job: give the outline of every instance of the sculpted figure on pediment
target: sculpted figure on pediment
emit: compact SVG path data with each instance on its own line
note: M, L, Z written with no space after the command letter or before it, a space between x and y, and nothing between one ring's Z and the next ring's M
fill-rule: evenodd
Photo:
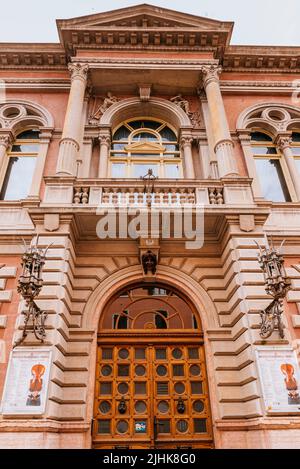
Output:
M120 100L115 96L109 91L108 91L105 97L100 99L102 99L102 103L101 104L96 111L90 117L89 122L92 123L99 120L104 113L108 108Z
M183 98L181 94L179 94L169 100L178 106L179 106L189 117L190 113L189 101Z

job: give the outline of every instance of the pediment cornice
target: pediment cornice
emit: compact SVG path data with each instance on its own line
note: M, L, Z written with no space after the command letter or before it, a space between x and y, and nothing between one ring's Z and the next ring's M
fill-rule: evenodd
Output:
M70 53L74 54L78 48L96 45L100 48L109 46L113 48L136 47L145 48L153 46L190 48L199 48L212 47L217 48L224 47L229 44L233 27L233 22L224 22L196 16L154 6L144 4L136 6L93 15L65 20L57 20L57 26L61 42Z

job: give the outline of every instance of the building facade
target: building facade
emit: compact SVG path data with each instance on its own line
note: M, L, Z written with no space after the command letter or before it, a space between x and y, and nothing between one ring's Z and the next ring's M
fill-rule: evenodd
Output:
M299 348L300 334L300 106L299 94L300 47L230 46L233 23L208 19L148 5L141 5L89 16L57 21L59 44L0 44L0 396L0 448L300 448ZM282 252L291 287L283 302L283 335L276 328L267 338L261 335L261 313L273 299L266 291L265 278L258 261L259 246L281 246ZM26 305L19 288L24 242L46 249L42 288L34 302L46 314L44 341L33 330L32 315L26 325ZM196 223L199 208L205 243L196 245L179 229L189 218ZM134 210L157 209L162 213L150 234L134 216ZM111 228L110 237L102 233Z

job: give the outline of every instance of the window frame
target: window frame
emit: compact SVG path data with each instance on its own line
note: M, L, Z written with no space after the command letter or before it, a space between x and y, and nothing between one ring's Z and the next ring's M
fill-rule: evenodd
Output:
M274 137L266 131L259 128L255 128L250 130L250 144L255 167L255 169L258 181L261 188L262 196L265 200L269 200L273 203L289 203L293 201L292 189L291 191L292 184L287 165L285 161L284 156L274 141ZM287 193L289 200L278 201L274 201L268 198L263 195L263 186L262 181L257 171L255 160L257 159L272 160L278 160L279 162L282 173L286 187ZM267 154L257 153L254 151L255 147L266 147L275 148L276 153L272 154ZM272 141L267 140L263 141L256 141L251 139L251 135L254 133L260 133L270 137ZM285 194L284 188L282 187L283 194Z
M144 117L135 117L122 122L113 130L113 136L121 127L125 126L130 132L127 139L116 140L112 139L109 158L109 164L108 177L112 179L119 179L120 177L113 177L112 172L113 168L113 164L125 164L124 176L120 179L137 179L133 174L135 164L145 164L145 175L147 172L146 166L157 166L157 175L159 179L183 179L183 164L178 139L178 135L175 129L169 123L154 118ZM146 132L152 134L157 137L157 142L151 142L145 150L141 151L137 151L138 155L133 156L134 152L131 147L136 143L132 138L142 132ZM130 122L135 122L137 121L149 121L156 122L160 124L155 130L146 126L136 129L130 126ZM176 165L178 168L178 178L170 178L166 176L165 165ZM176 141L168 140L164 141L160 133L166 127L170 129L176 137ZM173 151L163 150L162 148L172 144L179 149ZM123 150L112 149L115 144L124 144ZM126 150L126 144L128 149ZM145 146L147 147L146 141Z
M41 147L40 136L34 139L26 138L17 138L25 132L36 131L40 133L40 129L35 127L30 128L24 128L17 134L15 138L6 151L6 155L5 162L3 166L3 170L1 175L0 186L0 202L17 202L26 198L30 193L31 186L33 181L35 172L37 167L37 163L40 152ZM20 158L35 158L35 163L32 175L27 194L24 198L20 199L15 198L11 199L9 198L6 200L4 190L6 193L9 182L9 176L7 177L7 172L9 167L10 159L15 157ZM13 147L17 145L25 145L28 144L37 144L37 151L33 152L21 152L12 151Z

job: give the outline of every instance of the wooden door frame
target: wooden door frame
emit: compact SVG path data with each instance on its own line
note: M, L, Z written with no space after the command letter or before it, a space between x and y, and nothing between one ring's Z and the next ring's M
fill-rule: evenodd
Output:
M97 349L104 346L140 345L150 346L165 345L169 346L174 345L182 345L187 346L191 345L203 347L207 390L210 419L210 425L212 426L212 417L210 399L210 392L207 371L207 366L204 339L203 334L198 330L193 329L189 330L156 330L158 329L150 330L141 329L143 330L106 330L98 333L97 338ZM203 442L203 446L199 440L196 442L195 447L208 448L214 448L214 441L213 428L211 430L211 441ZM99 443L94 438L94 428L92 435L92 447L105 446L105 443ZM176 448L176 442L173 441L168 443L166 447L172 447ZM163 442L158 442L159 448L163 448ZM111 442L107 441L108 444L113 444L113 439ZM93 415L95 415L95 409L94 407Z

